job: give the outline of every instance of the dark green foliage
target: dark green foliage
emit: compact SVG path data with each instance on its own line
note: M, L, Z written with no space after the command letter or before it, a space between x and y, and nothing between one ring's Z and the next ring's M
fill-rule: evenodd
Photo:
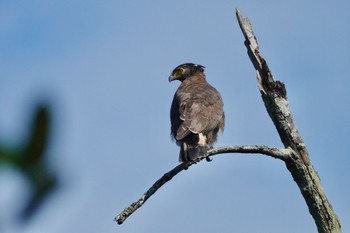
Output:
M16 145L15 148L8 148L8 146L0 144L0 165L9 165L11 166L23 174L29 181L31 188L31 195L20 216L22 220L28 220L33 215L40 205L47 197L50 192L57 186L57 178L47 165L47 155L46 150L48 146L51 127L51 117L49 107L45 105L38 105L35 110L35 112L29 128L28 138L24 145Z

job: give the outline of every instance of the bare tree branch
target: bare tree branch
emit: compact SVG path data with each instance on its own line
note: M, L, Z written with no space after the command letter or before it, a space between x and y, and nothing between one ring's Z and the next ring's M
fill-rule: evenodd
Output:
M293 155L294 151L289 148L285 149L281 149L258 145L250 146L244 145L242 146L230 146L214 148L208 150L207 157L225 153L241 153L258 154L262 154L273 157L273 158L280 159L284 161L288 159ZM128 217L145 203L149 197L150 197L160 188L167 182L180 172L187 169L192 165L198 162L198 161L194 162L182 163L177 166L165 174L158 180L142 195L140 199L133 203L128 207L123 210L114 220L119 224L122 224Z
M289 159L285 160L286 165L298 186L309 208L309 212L313 217L317 226L319 233L336 233L341 232L341 227L340 222L326 196L321 185L320 180L310 161L307 149L294 123L287 98L287 92L283 83L274 79L272 73L263 57L260 54L259 47L250 22L248 18L243 18L240 13L239 9L236 9L236 16L244 36L248 54L257 72L258 84L263 101L267 111L275 126L283 143L286 148L292 148L295 152Z

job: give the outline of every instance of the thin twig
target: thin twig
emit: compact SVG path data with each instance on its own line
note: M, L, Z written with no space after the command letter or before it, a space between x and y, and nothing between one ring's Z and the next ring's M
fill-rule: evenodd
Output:
M285 161L293 154L293 150L289 148L285 149L272 148L267 146L257 145L248 146L246 145L241 146L228 146L209 149L206 158L212 156L220 154L229 153L241 153L262 154ZM114 220L119 224L122 224L128 217L145 203L149 197L150 197L161 187L167 182L180 172L186 169L197 162L185 162L180 164L174 168L170 171L166 173L151 186L151 188L144 193L139 200L133 203L128 207L123 210Z

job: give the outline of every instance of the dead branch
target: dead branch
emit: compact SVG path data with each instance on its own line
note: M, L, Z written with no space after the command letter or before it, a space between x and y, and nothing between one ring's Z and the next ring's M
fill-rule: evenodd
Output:
M274 124L285 147L293 149L295 153L289 159L285 160L286 165L298 186L309 208L309 212L313 217L317 226L319 233L337 233L341 232L341 227L340 222L326 196L321 185L320 180L310 161L307 149L294 123L287 98L287 94L285 86L282 82L275 80L265 60L260 54L258 43L253 31L251 24L248 18L243 18L240 13L239 9L236 9L236 16L244 36L248 54L257 72L258 84L261 95L267 111Z

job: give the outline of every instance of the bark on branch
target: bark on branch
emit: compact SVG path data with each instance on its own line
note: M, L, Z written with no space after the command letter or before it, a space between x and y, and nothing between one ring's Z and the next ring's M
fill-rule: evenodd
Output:
M232 146L213 148L209 150L206 158L216 155L226 153L240 153L259 154L263 154L278 159L285 161L289 158L293 156L294 151L289 148L285 149L281 149L264 146L258 145L251 146L245 145L243 146ZM180 172L189 169L187 168L198 162L189 162L187 163L182 163L177 166L165 174L158 180L142 195L140 199L133 203L128 207L123 210L114 220L119 224L122 224L128 217L145 203L149 197L150 197L161 187L167 182Z
M285 86L282 82L275 80L265 60L260 54L258 43L253 31L251 24L248 18L243 18L240 13L239 9L236 9L236 16L244 36L248 54L256 70L257 74L258 84L261 95L267 111L275 126L283 143L286 148L292 148L295 152L289 159L285 160L286 165L298 186L308 206L310 213L314 219L319 233L330 233L341 232L341 227L340 222L326 196L321 185L320 180L310 161L307 149L294 123L287 98Z

